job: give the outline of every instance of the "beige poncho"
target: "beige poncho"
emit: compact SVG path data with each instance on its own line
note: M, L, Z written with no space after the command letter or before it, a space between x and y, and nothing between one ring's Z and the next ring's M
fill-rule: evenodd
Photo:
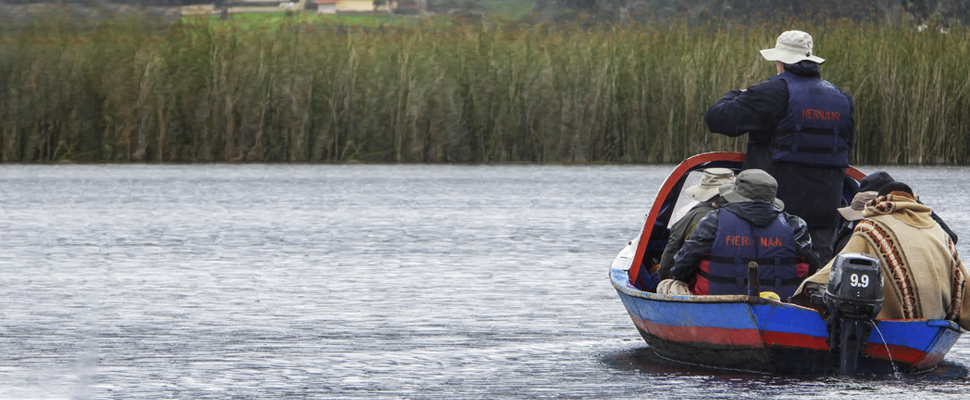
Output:
M970 296L966 295L968 272L960 260L956 249L950 238L930 216L930 208L917 202L903 192L893 192L888 195L876 198L868 204L863 212L864 219L858 222L843 252L863 253L874 256L880 260L884 281L884 303L877 319L946 319L956 321L963 329L970 329ZM805 281L827 284L832 262ZM805 283L795 292L802 293Z

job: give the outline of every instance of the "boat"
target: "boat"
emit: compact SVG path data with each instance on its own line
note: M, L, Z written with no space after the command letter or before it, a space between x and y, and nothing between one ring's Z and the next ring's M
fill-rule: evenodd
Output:
M772 374L852 375L925 372L936 368L964 331L954 321L933 319L897 320L873 320L879 308L865 316L854 315L851 309L842 310L839 295L828 292L840 286L831 282L824 296L817 296L818 304L828 300L828 319L815 309L761 297L756 291L745 295L716 295L694 296L663 295L655 293L656 277L650 274L651 268L658 263L669 236L668 224L675 213L682 190L691 172L713 167L729 168L739 173L745 156L741 153L714 152L693 156L676 167L662 185L638 237L629 243L614 259L610 272L611 282L641 336L659 357L688 364ZM843 196L848 204L864 174L852 166L846 169ZM881 284L877 294L881 303ZM877 260L874 272L880 273Z

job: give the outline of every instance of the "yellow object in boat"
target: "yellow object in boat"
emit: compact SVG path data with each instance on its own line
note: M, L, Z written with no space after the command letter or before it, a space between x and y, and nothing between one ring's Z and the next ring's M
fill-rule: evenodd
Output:
M770 300L781 301L779 295L774 292L768 291L762 291L764 292L760 292L760 297L766 299Z

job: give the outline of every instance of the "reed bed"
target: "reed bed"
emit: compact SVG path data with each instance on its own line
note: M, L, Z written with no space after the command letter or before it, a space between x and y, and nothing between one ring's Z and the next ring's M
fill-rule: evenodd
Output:
M158 28L133 21L111 21L89 26L37 23L0 32L0 158L5 162L435 162L464 163L521 162L590 162L671 163L705 150L743 151L745 139L709 134L702 119L707 107L729 90L753 85L772 75L774 65L761 59L756 50L772 46L778 33L792 27L769 24L733 28L712 24L630 24L590 27L586 24L497 24L455 21L372 28L326 25L303 19L266 26L238 25L228 22L177 23ZM858 139L851 160L858 164L970 164L970 37L965 29L917 29L901 26L836 21L795 27L814 33L817 53L827 59L822 76L854 96Z

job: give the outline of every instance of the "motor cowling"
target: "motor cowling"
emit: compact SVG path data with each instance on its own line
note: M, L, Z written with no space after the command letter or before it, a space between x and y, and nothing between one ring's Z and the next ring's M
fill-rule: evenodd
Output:
M882 307L884 283L879 260L867 254L855 253L842 253L833 260L827 288L822 297L830 313L828 324L830 349L839 355L841 374L852 374L857 372L858 358L863 351L875 319Z
M869 320L874 319L881 309L883 301L883 280L879 260L872 256L860 253L845 253L837 255L832 264L828 285L824 295L825 303L833 314L835 309L845 316Z

